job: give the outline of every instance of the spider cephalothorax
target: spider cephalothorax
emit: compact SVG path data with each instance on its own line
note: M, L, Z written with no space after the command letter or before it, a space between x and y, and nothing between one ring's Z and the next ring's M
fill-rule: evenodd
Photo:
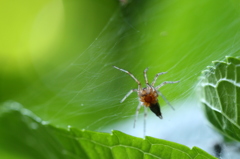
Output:
M136 111L136 116L134 122L134 128L135 126L136 120L141 106L145 106L144 109L145 110L144 117L146 118L147 114L147 109L145 108L149 107L151 111L157 115L158 117L162 119L162 115L160 110L160 106L158 102L158 95L162 96L163 99L172 107L168 101L166 99L158 90L160 88L164 85L167 84L177 83L180 81L166 81L155 87L154 86L157 79L160 75L167 73L168 72L157 73L152 83L150 85L147 78L147 72L148 68L145 69L144 72L143 72L146 85L146 87L144 88L142 88L141 83L136 79L134 75L130 73L130 72L120 68L113 66L115 68L130 75L138 84L138 89L133 89L129 91L126 95L121 101L122 102L133 92L137 92L138 94L140 103L139 104ZM144 121L144 133L145 131L145 127L146 119Z

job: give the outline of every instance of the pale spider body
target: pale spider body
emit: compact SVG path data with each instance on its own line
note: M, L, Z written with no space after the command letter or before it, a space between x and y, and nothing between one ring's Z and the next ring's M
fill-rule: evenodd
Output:
M148 106L152 112L156 114L161 120L162 118L162 116L159 103L158 100L158 95L159 95L164 99L166 103L172 107L174 109L165 97L160 93L159 88L160 88L166 84L171 84L180 82L178 81L166 81L155 87L154 86L157 79L160 75L167 73L168 72L163 72L156 74L156 75L151 84L150 85L148 81L147 74L148 68L145 69L143 73L146 85L146 87L144 88L142 88L141 83L136 79L134 75L130 73L130 72L120 68L113 66L115 68L121 71L126 73L132 77L138 84L138 89L133 89L129 91L121 101L121 103L133 92L137 92L138 94L139 100L139 104L136 111L136 114L134 122L134 128L135 126L136 120L138 116L139 111L142 105L145 109L144 114L144 134L145 132L146 122L147 110Z

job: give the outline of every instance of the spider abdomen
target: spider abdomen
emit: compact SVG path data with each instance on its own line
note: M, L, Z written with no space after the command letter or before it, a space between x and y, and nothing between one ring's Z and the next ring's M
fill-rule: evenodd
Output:
M150 108L152 112L156 114L156 116L157 116L161 119L162 119L162 115L160 110L160 106L158 102L154 104L151 104L149 108Z

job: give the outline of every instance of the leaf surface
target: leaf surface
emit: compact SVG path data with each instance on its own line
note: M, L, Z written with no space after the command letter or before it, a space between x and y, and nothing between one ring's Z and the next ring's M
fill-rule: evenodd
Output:
M203 74L200 87L201 91L201 101L203 105L204 105L206 109L206 113L209 120L214 126L216 128L224 135L231 139L240 141L240 61L238 58L230 57L226 57L226 61L213 61L214 66L208 67L207 70L203 71Z
M155 159L159 158L166 159L213 159L213 157L197 147L189 148L183 145L163 140L150 137L146 137L145 139L134 137L115 130L111 134L107 133L89 131L85 130L80 130L69 127L67 130L50 125L43 121L27 109L23 108L19 103L9 102L0 108L0 124L2 127L0 134L1 138L0 143L0 149L8 152L12 154L16 154L18 157L23 156L36 159L42 159L73 158L106 159L113 158L117 159L128 158L138 158Z

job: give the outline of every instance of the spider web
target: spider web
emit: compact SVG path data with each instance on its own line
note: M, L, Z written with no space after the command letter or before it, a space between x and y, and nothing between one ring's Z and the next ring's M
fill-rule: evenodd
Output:
M173 1L157 1L147 2L137 4L133 1L124 7L113 7L106 15L101 27L85 42L81 34L85 31L70 31L70 25L78 24L76 15L74 21L70 21L73 15L66 8L66 24L65 33L62 37L62 43L66 43L66 38L70 38L70 42L59 50L54 50L47 60L39 60L38 56L33 55L34 65L40 79L36 82L26 91L28 95L19 101L28 107L45 120L61 127L66 127L70 125L77 128L108 132L115 129L137 136L143 136L143 107L140 111L135 130L133 127L133 122L138 102L137 95L133 93L122 104L120 101L130 89L137 88L137 83L126 74L111 67L115 65L129 71L144 85L143 70L149 66L148 77L150 82L158 72L169 72L160 76L156 85L166 81L182 81L176 84L168 84L160 89L161 91L174 107L175 111L171 110L160 96L159 98L164 120L160 120L149 110L147 120L147 135L158 137L186 144L186 140L193 140L189 145L193 146L194 141L203 137L199 133L193 133L201 137L188 139L188 130L196 130L197 126L206 127L205 123L200 121L205 120L199 108L196 92L197 81L203 69L214 60L223 60L226 55L231 56L239 55L239 13L234 5L222 3L216 7L217 1L215 3L206 1L196 2L187 2L183 4ZM196 6L204 6L204 10L198 10ZM204 138L213 133L207 128L208 133ZM216 137L209 141L218 140L220 136ZM186 138L178 139L185 134ZM213 11L208 8L218 8ZM33 85L38 89L33 91ZM80 47L81 42L86 44ZM72 34L66 36L67 32ZM223 14L222 10L227 10Z

